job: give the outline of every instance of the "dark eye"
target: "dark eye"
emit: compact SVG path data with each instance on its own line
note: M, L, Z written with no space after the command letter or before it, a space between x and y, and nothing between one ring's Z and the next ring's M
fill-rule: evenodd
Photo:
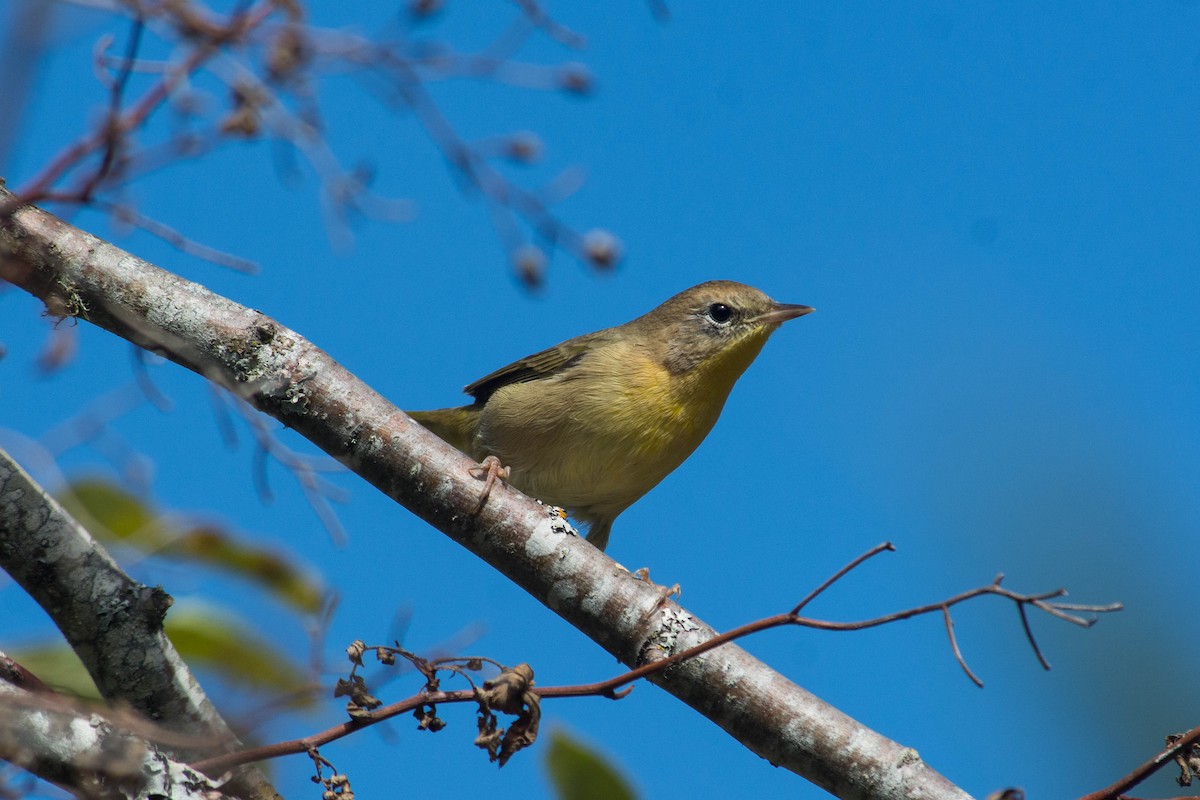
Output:
M733 317L733 309L722 303L714 303L708 307L708 316L715 322L720 324L728 322Z

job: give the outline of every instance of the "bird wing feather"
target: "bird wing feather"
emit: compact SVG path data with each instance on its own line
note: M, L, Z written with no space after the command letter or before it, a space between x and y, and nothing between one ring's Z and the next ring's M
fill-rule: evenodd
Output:
M544 379L559 374L577 364L587 352L602 343L604 330L596 333L580 336L524 358L493 372L466 386L463 391L474 398L477 403L484 403L500 388L512 384Z

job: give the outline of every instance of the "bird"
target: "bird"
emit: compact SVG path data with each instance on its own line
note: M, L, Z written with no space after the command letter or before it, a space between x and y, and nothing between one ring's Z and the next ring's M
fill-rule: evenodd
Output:
M570 339L497 370L466 386L463 391L474 399L469 406L408 412L410 417L490 470L484 500L500 465L505 483L528 495L567 510L575 519L588 525L587 541L604 551L616 517L683 463L713 428L734 385L782 323L814 311L810 306L778 303L756 288L729 280L713 280L682 291L649 312L626 323Z

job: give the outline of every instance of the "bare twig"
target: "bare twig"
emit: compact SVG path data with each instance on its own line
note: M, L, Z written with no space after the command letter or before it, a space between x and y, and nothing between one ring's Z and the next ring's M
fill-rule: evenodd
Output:
M396 646L367 645L360 641L347 648L353 665L350 674L352 681L362 681L356 675L364 653L375 651L380 661L391 664L398 655L414 666L426 679L421 693L392 704L368 710L365 706L354 713L350 721L303 738L214 757L192 764L195 768L213 775L234 766L312 750L374 724L417 709L444 704L468 702L476 699L475 684L467 672L478 671L485 662L504 669L499 663L484 657L458 657L426 659ZM977 597L995 595L1010 599L1020 607L1029 605L1049 613L1052 606L1045 601L1061 591L1037 595L1022 595L999 587L1000 575L991 584L961 593L941 601L858 622L834 622L801 617L794 611L758 620L716 636L701 644L641 666L607 680L586 684L532 688L533 692L541 698L601 696L617 700L627 696L635 681L655 675L732 641L775 627L794 625L822 630L848 631L875 627L934 612L942 614L955 659L976 686L984 685L968 666L958 646L949 608ZM797 610L874 555L895 549L885 542L864 553L821 584L798 605ZM467 679L472 689L452 692L441 691L437 672L448 671ZM1120 604L1076 605L1075 610L1091 613L1101 613L1119 610ZM366 698L365 685L357 683ZM380 703L371 698L372 707Z
M111 82L108 112L103 123L103 150L100 164L78 189L79 196L86 202L91 199L95 190L109 176L125 142L125 132L121 127L122 102L141 44L144 25L140 15L136 15L132 21L127 43L126 53L119 67L117 77Z
M1050 670L1051 666L1045 657L1032 632L1028 618L1025 604L1018 602L1017 607L1023 630L1029 643L1042 667L1046 670Z
M1108 787L1083 796L1080 800L1118 800L1130 789L1138 785L1168 764L1173 763L1178 756L1200 742L1200 725L1183 734L1165 749L1154 756Z
M41 172L0 203L0 217L6 216L21 205L41 201L65 175L80 165L89 157L110 147L116 133L124 134L140 127L183 81L217 53L224 42L241 36L258 25L275 10L274 0L262 0L252 10L231 16L227 25L215 36L200 43L173 69L168 71L137 101L115 119L110 118L101 129L93 132L63 150L43 168ZM81 181L80 187L95 189L95 183L89 175ZM91 195L87 193L77 193L77 200L84 203Z
M954 655L957 662L966 674L969 679L978 687L983 688L983 681L970 669L965 660L958 645L957 639L954 632L954 623L948 606L944 605L941 608L948 637Z
M93 198L89 203L98 209L109 211L119 220L130 224L145 231L158 238L180 251L221 266L247 274L257 274L260 270L259 265L253 261L235 255L222 250L205 245L186 236L175 229L138 211L128 204L119 204Z
M40 447L48 456L46 461L51 462L73 448L87 445L103 456L126 481L135 486L145 488L152 470L148 458L132 446L115 428L113 423L142 404L148 396L140 380L116 388L96 398L75 415L59 423L41 436L39 442Z
M585 46L586 40L580 35L557 22L544 11L536 0L516 0L524 15L536 26L561 43L569 47L578 49Z
M837 581L869 559L885 551L894 552L896 547L890 542L884 542L863 553L832 575L802 599L791 611L791 615L798 615L801 610Z
M164 363L162 359L140 348L133 347L129 348L133 357L135 381L146 400L161 412L166 413L170 411L173 405L170 398L155 385L149 373L149 369L151 365Z
M426 87L438 81L467 78L580 95L590 92L593 82L586 68L578 63L541 64L517 61L518 51L537 33L570 49L584 46L583 38L556 21L534 0L514 0L519 14L491 42L476 52L458 52L447 45L411 40L403 30L384 31L367 36L305 24L301 6L264 0L239 3L224 17L199 4L139 2L107 4L106 9L129 19L122 55L109 55L115 36L102 36L93 52L93 69L108 92L106 114L95 130L65 148L0 206L0 218L9 214L22 202L53 202L102 208L193 256L246 272L254 265L196 240L111 194L149 172L204 153L234 139L274 137L300 152L319 180L321 207L330 239L341 247L350 244L352 215L403 223L415 217L412 200L381 196L370 189L375 168L367 163L344 167L324 135L317 80L326 73L349 72L382 81L381 100L410 111L466 187L480 192L499 238L522 279L533 285L542 279L546 260L523 257L538 239L538 251L560 249L598 268L608 268L619 258L621 249L614 236L603 231L579 232L550 210L580 185L583 171L570 168L542 188L528 188L495 167L494 160L525 163L542 148L528 148L523 133L509 137L510 145L497 151L488 140L475 144L462 138ZM186 122L163 140L140 144L133 137L168 102ZM145 61L138 56L146 37L152 34L184 54L171 62ZM228 87L230 100L213 104L198 89L200 74L213 75ZM138 98L130 100L134 74L153 80Z
M346 502L346 491L324 479L320 473L343 473L345 468L324 456L305 456L284 445L271 429L266 419L244 401L231 395L230 400L253 434L257 446L254 455L254 481L263 502L271 502L273 496L268 483L267 472L268 459L273 459L287 470L297 482L310 506L336 545L344 545L347 539L345 530L330 502Z
M33 694L52 693L54 690L37 676L6 654L0 650L0 680Z

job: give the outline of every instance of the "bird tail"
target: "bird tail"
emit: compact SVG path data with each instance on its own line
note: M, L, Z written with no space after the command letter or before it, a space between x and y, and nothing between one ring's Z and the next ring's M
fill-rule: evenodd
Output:
M474 441L479 422L480 410L474 406L442 409L427 411L410 411L405 413L437 436L461 451L474 457L475 446Z
M603 552L606 548L609 540L613 519L602 519L591 522L588 533L586 537L587 541Z

